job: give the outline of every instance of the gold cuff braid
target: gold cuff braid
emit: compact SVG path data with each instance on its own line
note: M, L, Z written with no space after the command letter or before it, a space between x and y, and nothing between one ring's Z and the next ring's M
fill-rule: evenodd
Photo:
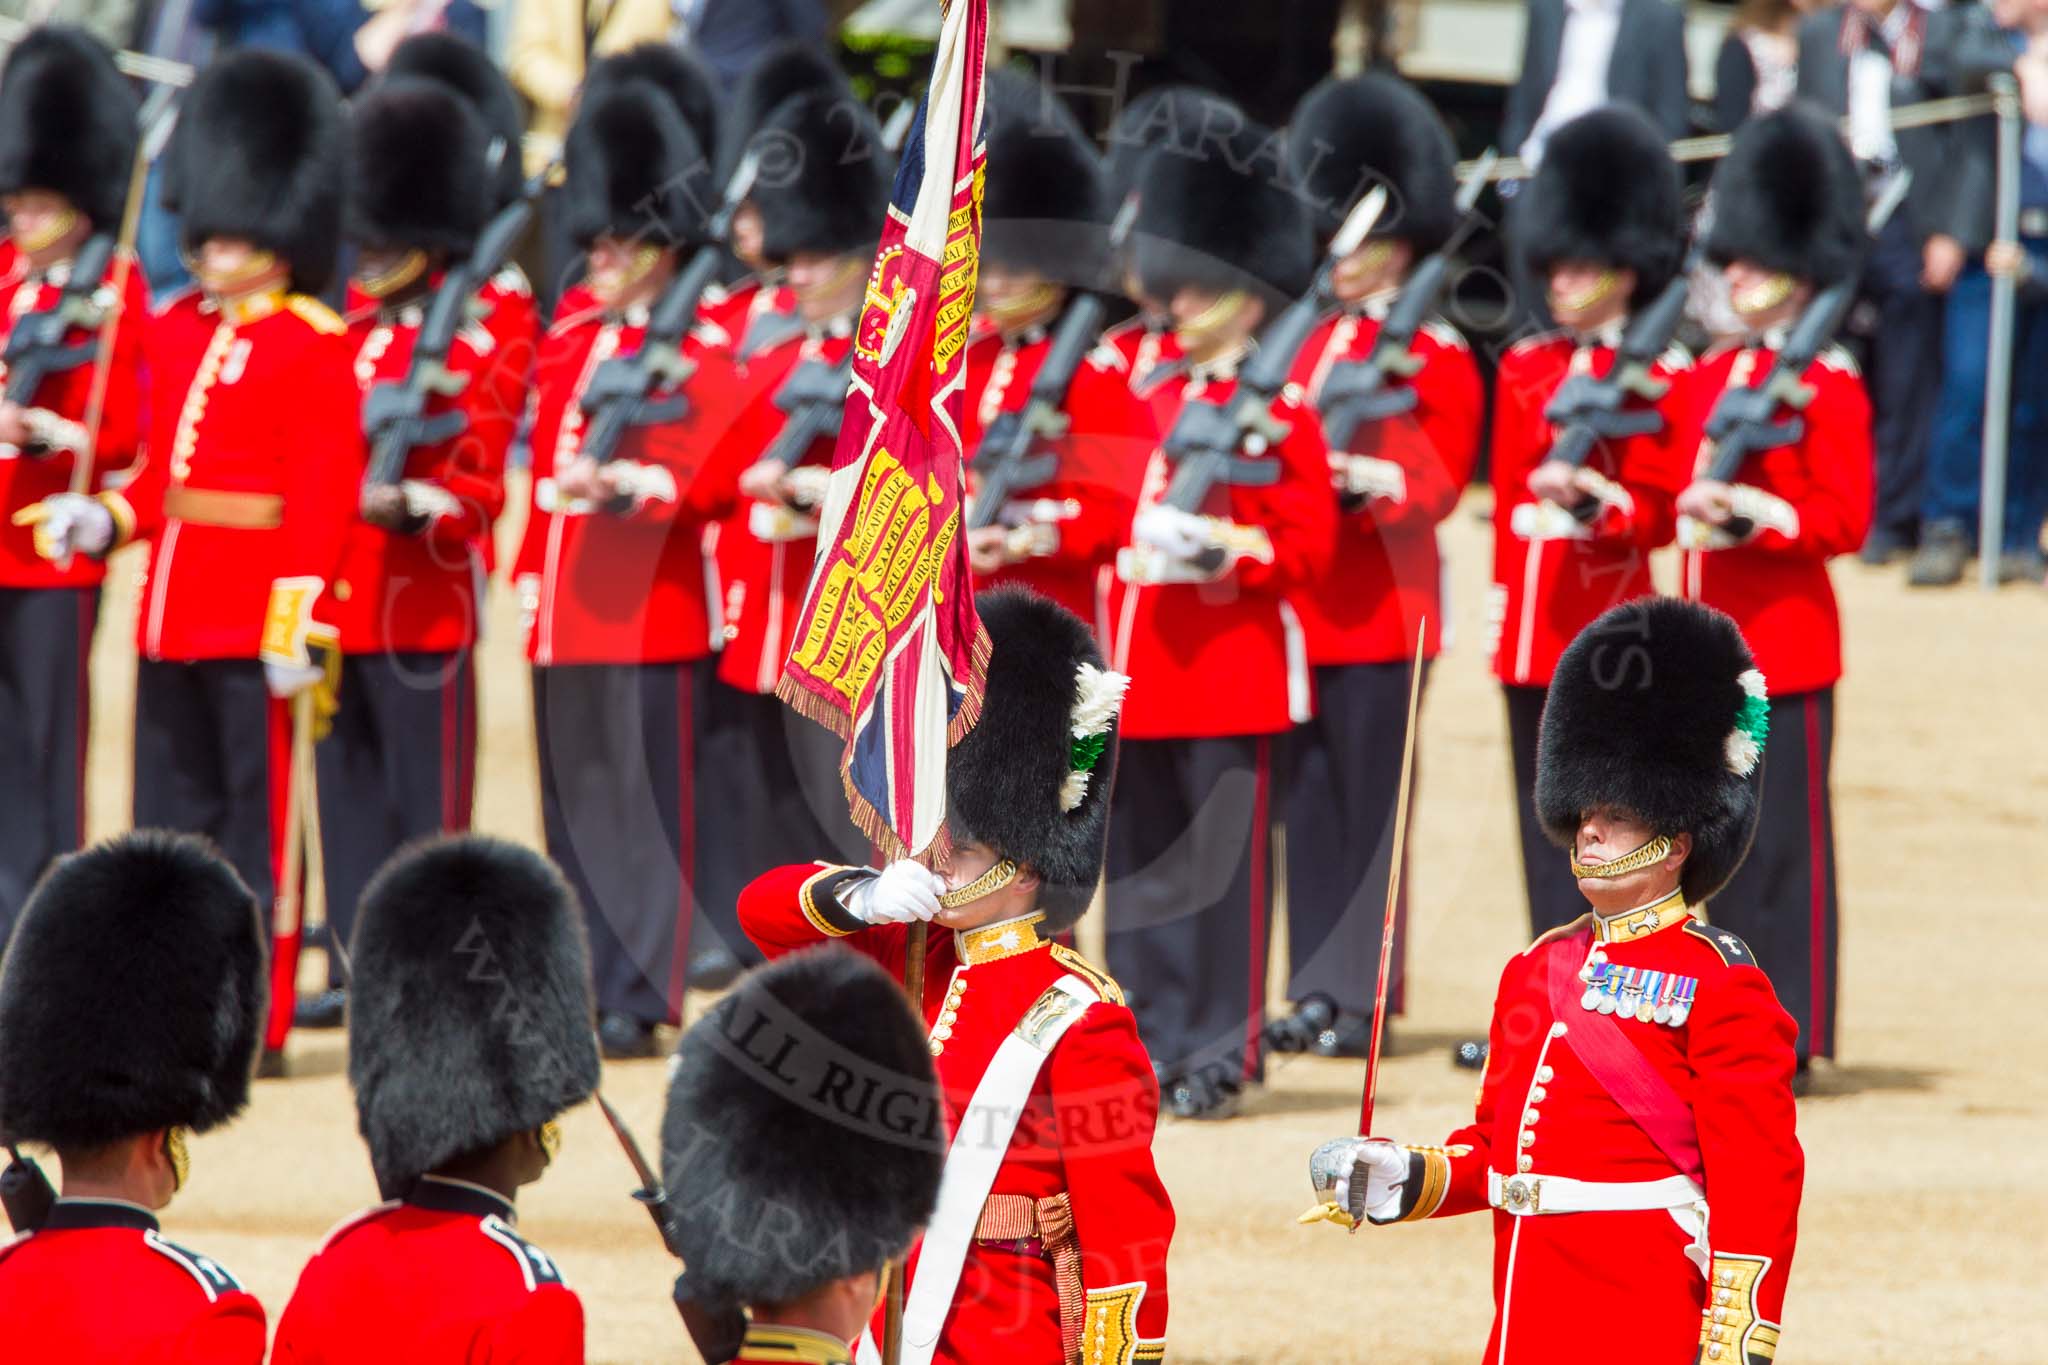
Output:
M1700 1344L1703 1365L1766 1365L1774 1360L1780 1333L1780 1325L1761 1319L1757 1306L1757 1288L1772 1264L1769 1257L1715 1253L1708 1278L1708 1304L1704 1310Z

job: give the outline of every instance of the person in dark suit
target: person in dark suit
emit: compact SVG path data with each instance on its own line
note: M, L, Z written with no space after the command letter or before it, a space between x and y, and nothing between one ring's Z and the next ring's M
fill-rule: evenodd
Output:
M1802 16L1819 7L1815 0L1740 0L1716 60L1710 119L1715 132L1732 132L1752 116L1780 108L1792 99L1796 87L1798 32Z
M1862 555L1866 563L1885 563L1917 539L1927 454L1941 372L1943 299L1963 264L1963 250L1949 232L1942 198L1950 133L1944 124L1892 131L1890 110L1945 94L1958 10L1931 12L1917 0L1853 0L1810 15L1800 27L1797 96L1849 122L1849 142L1872 193L1903 168L1914 176L1905 204L1877 239L1864 271L1863 295L1877 316L1867 335L1866 375L1873 402L1878 474L1875 515Z
M1685 136L1690 127L1683 11L1669 0L1530 0L1521 73L1509 94L1501 128L1502 149L1538 161L1550 132L1578 115L1606 103L1632 104L1646 112L1669 140Z
M1977 546L1986 390L1990 360L1987 343L1992 286L2002 251L2008 261L2048 251L2048 128L2036 121L2023 132L2018 241L1996 244L1996 121L1987 115L1954 126L1945 158L1939 230L1955 242L1964 263L1947 296L1943 378L1935 413L1921 512L1923 533L1907 579L1915 587L1946 587L1962 580L1971 551L1997 555L1999 581L2040 583L2045 573L2039 538L2048 504L2048 356L2048 301L2037 289L2020 289L2014 321L2012 419L2000 542ZM2048 60L2048 7L2039 0L1993 0L1988 4L1969 3L1955 11L1953 44L1945 54L1946 94L1982 94L1994 74L2016 74L2027 84Z

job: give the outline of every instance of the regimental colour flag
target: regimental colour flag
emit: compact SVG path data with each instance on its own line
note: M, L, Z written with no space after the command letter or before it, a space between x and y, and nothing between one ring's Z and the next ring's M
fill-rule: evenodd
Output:
M942 843L946 749L970 731L978 715L990 646L975 611L962 526L963 504L961 418L965 347L977 276L984 162L979 130L987 25L987 0L946 0L930 86L906 144L855 334L853 367L806 602L777 695L847 739L842 768L854 822L890 857L926 855Z

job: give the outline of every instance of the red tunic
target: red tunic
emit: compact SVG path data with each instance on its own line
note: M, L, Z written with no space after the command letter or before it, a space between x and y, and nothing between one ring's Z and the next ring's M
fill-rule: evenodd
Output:
M1678 1122L1695 1132L1713 1261L1714 1302L1692 1252L1693 1236L1665 1209L1516 1215L1494 1212L1496 1321L1484 1361L1491 1365L1582 1360L1589 1332L1645 1361L1691 1361L1710 1327L1725 1333L1713 1361L1749 1365L1738 1350L1775 1342L1793 1250L1804 1169L1791 1088L1795 1026L1740 939L1695 920L1675 898L1660 905L1658 928L1649 928L1638 910L1598 930L1591 915L1546 935L1509 962L1501 977L1490 1032L1490 1055L1473 1123L1451 1134L1443 1148L1421 1149L1429 1176L1409 1218L1448 1216L1489 1208L1488 1173L1606 1182L1655 1181L1680 1173L1675 1163L1611 1094L1581 1055L1597 1026L1613 1023L1679 1100ZM1596 948L1612 967L1671 973L1694 982L1690 1016L1674 1025L1584 1009L1581 969Z
M1273 562L1242 559L1218 581L1192 584L1134 585L1114 578L1108 597L1113 666L1133 679L1119 723L1126 740L1280 734L1308 717L1310 703L1306 653L1298 619L1286 598L1327 570L1337 522L1326 451L1315 414L1284 394L1273 402L1272 414L1290 430L1260 458L1278 460L1284 471L1272 486L1219 485L1211 489L1205 513L1265 531ZM1151 402L1158 432L1170 432L1184 402L1228 402L1237 380L1175 376L1154 387ZM1173 468L1162 447L1151 454L1140 496L1140 507L1156 502L1167 490Z
M332 585L355 512L365 457L351 345L342 321L316 299L284 294L240 300L223 310L194 292L168 300L152 319L146 339L149 394L147 453L126 492L110 495L122 533L153 541L139 612L139 649L151 660L256 659L274 580L305 576ZM256 528L220 524L211 514L177 515L186 493L246 495L282 500L277 524Z
M718 525L715 549L724 645L717 672L724 682L745 692L773 693L795 635L816 551L814 519L799 511L742 497L737 511ZM740 409L727 436L730 462L742 470L765 457L789 418L774 399L798 366L814 361L827 366L840 365L851 348L851 317L842 334L807 331L797 319L795 297L788 290L756 290L752 294L753 307L734 320L744 329L733 340L744 353L748 335L756 325L788 331L781 339L741 356L736 363ZM837 437L816 438L790 464L829 470ZM801 524L814 524L810 534L797 529ZM774 523L779 513L788 519L781 527Z
M32 528L12 525L12 513L70 489L78 450L64 443L37 457L0 445L0 588L90 587L103 579L104 561L81 553L62 566L35 553ZM91 473L82 491L94 493L122 484L129 477L139 444L142 388L141 353L148 312L147 287L140 264L128 259L122 308L114 325L113 346ZM27 264L10 239L0 240L0 317L7 337L23 317L54 305L63 292L61 279L29 275ZM89 350L86 362L65 372L46 376L25 406L78 426L81 437L92 390L96 350ZM70 328L63 344L96 347L97 329ZM0 362L0 391L4 391L7 367ZM120 267L116 261L108 266L109 284Z
M368 1208L332 1231L305 1267L279 1325L272 1361L277 1365L349 1365L369 1361L463 1362L468 1365L580 1365L584 1358L584 1318L581 1304L548 1254L517 1236L512 1203L476 1186L429 1176L417 1183L407 1199Z
M1017 582L1054 600L1091 624L1097 623L1103 576L1128 538L1138 490L1148 456L1157 442L1150 410L1131 393L1124 369L1099 349L1075 370L1063 410L1070 423L1066 434L1050 444L1059 466L1049 483L1023 491L1012 504L1021 515L1030 504L1049 503L1058 508L1050 550L998 571L978 587ZM988 427L1003 412L1022 412L1052 343L1048 330L1039 326L1012 338L985 326L967 348L963 436L968 451L978 450Z
M0 1246L0 1356L13 1365L256 1365L264 1359L266 1333L264 1308L218 1263L162 1239L155 1216L137 1205L111 1200L61 1199L44 1228Z
M1104 330L1096 355L1107 365L1120 370L1134 393L1145 397L1153 384L1182 367L1183 352L1176 332L1170 328L1150 324L1142 314Z
M538 665L678 662L704 658L713 650L706 565L699 548L704 524L730 510L737 495L738 466L719 439L729 420L733 383L729 360L695 331L683 341L683 355L698 367L683 387L690 409L680 420L628 430L616 453L653 484L656 491L621 510L558 505L553 473L578 457L585 419L578 402L598 365L611 355L636 353L644 333L644 314L631 321L593 311L565 317L551 328L541 346L536 378L531 509L513 577L535 577L539 600L528 638L528 657ZM659 389L649 399L660 404L678 396L675 389Z
M1668 418L1661 433L1597 444L1585 466L1618 484L1633 506L1607 509L1594 523L1591 539L1533 540L1515 532L1515 509L1536 505L1527 478L1548 457L1555 435L1543 409L1569 375L1586 371L1600 377L1612 368L1615 352L1606 342L1581 343L1562 331L1527 339L1511 348L1501 361L1496 383L1492 452L1495 537L1494 578L1488 604L1494 672L1505 684L1547 686L1565 646L1589 623L1612 605L1652 592L1649 553L1670 541L1675 523L1673 501L1686 482L1694 450L1685 438L1684 397L1677 383L1659 406ZM1691 361L1675 346L1653 369L1661 379L1679 380Z
M1842 674L1841 622L1826 564L1829 558L1859 549L1872 519L1874 463L1869 400L1853 361L1837 347L1820 356L1801 378L1816 394L1799 416L1805 426L1798 442L1748 456L1732 482L1767 495L1777 517L1743 545L1711 551L1687 550L1682 559L1681 594L1727 612L1739 624L1774 697L1833 686ZM1770 369L1772 350L1731 346L1705 356L1692 381L1695 441L1724 388L1753 384ZM1697 476L1704 477L1707 453L1703 445Z
M328 614L339 630L343 653L456 650L476 641L481 618L480 592L490 566L491 529L503 506L506 455L522 412L533 340L517 336L517 301L493 309L493 317L509 334L505 340L486 322L465 323L448 353L447 368L468 381L461 394L429 398L428 419L454 413L465 418L465 430L446 441L413 449L402 470L402 479L424 485L441 504L418 534L393 532L359 520L353 525ZM423 307L414 303L391 311L372 306L350 317L350 338L356 349L354 373L364 396L378 383L404 383L423 320Z
M1065 947L1038 940L1029 923L964 936L933 928L928 939L923 1015L936 1032L933 1051L951 1133L999 1046L1040 996L1064 975L1078 975L1101 997L1061 1039L1036 1078L1027 1107L993 1184L991 1197L1018 1196L1035 1201L1065 1194L1070 1203L1090 1332L1088 1359L1114 1365L1161 1358L1167 1320L1166 1262L1175 1216L1150 1154L1158 1103L1157 1083L1132 1016L1114 983ZM935 1360L954 1365L1000 1360L1021 1365L1056 1365L1063 1360L1060 1302L1050 1259L1012 1244L977 1240L970 1250ZM741 894L738 917L749 938L769 957L839 938L901 979L907 938L905 926L868 927L841 909L836 892L871 872L812 864L773 869ZM1107 1309L1108 1336L1098 1356L1093 1335L1098 1309ZM1006 929L1019 936L1012 946L994 943ZM957 1016L949 1026L937 1022L948 1008ZM907 1274L915 1275L917 1252L912 1251Z
M1476 462L1484 398L1477 366L1463 337L1445 323L1431 322L1415 335L1411 353L1423 363L1416 376L1395 383L1417 393L1416 406L1410 412L1357 428L1347 451L1399 465L1407 488L1402 499L1373 498L1363 508L1339 517L1335 554L1330 570L1294 594L1312 664L1384 663L1413 659L1417 622L1426 620L1425 655L1435 658L1442 640L1441 571L1435 527L1455 509ZM1379 318L1343 312L1324 321L1303 346L1292 376L1313 411L1332 368L1366 361L1381 330Z

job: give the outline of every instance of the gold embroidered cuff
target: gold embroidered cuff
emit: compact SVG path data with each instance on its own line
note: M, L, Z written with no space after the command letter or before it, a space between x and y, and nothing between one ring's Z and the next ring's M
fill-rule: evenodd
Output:
M111 515L114 525L114 536L110 550L121 547L133 539L137 523L134 509L123 493L109 490L98 494L98 499Z
M1142 1340L1137 1333L1138 1309L1148 1287L1142 1280L1101 1289L1089 1289L1085 1295L1079 1358L1080 1365L1130 1365L1137 1361L1159 1361L1164 1359L1165 1340Z
M317 628L312 613L324 587L324 580L316 576L298 576L273 580L259 645L259 657L263 662L305 667L311 662L308 643Z
M1765 1365L1774 1360L1780 1332L1778 1324L1761 1319L1757 1306L1757 1287L1771 1265L1769 1257L1715 1253L1708 1276L1708 1302L1704 1312L1700 1340L1702 1365Z
M1414 1157L1421 1158L1420 1182L1413 1206L1394 1222L1421 1221L1434 1215L1441 1206L1448 1191L1451 1172L1450 1156L1447 1149L1434 1147L1410 1147L1405 1149Z
M799 905L807 921L823 935L834 938L847 936L867 926L850 914L838 900L839 890L865 875L865 870L834 865L823 868L805 881L799 889Z

